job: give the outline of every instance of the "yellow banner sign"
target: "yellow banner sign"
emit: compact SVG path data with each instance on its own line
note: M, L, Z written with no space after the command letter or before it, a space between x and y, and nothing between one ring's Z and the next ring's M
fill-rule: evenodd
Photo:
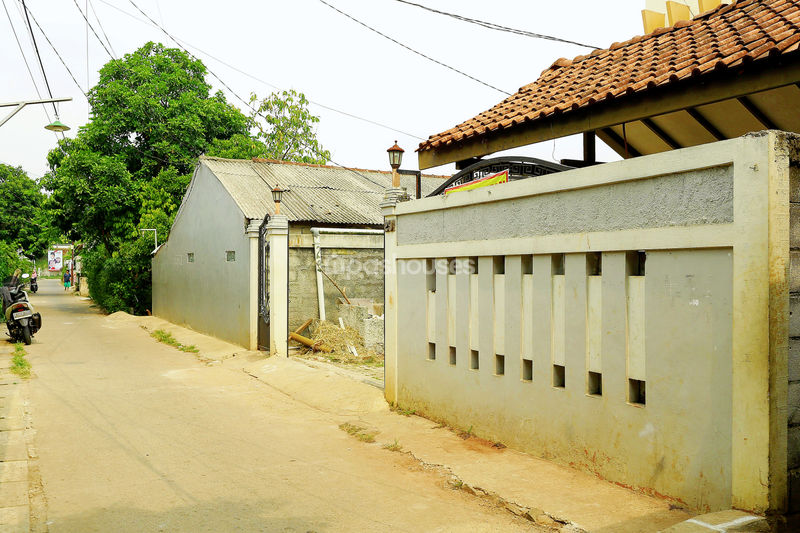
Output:
M445 189L445 194L450 194L450 193L476 189L487 186L508 182L508 170L504 170L504 171L458 185L453 186Z

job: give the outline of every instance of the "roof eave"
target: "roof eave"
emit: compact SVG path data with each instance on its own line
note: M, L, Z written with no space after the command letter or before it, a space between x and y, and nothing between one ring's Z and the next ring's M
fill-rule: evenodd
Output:
M747 66L711 72L707 75L691 78L639 93L621 96L613 100L600 102L575 110L524 123L511 128L488 132L442 146L422 149L418 152L419 168L425 169L554 139L584 132L598 130L612 126L729 99L800 82L800 54L794 53L764 60Z

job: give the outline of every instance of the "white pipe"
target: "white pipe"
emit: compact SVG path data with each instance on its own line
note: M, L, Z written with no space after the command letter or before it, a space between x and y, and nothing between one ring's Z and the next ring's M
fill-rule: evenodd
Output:
M312 233L316 232L320 233L329 234L358 234L371 235L384 234L384 231L380 229L367 229L345 228L311 228Z
M316 275L317 293L319 313L319 317L322 321L326 320L323 283L321 269L321 257L320 234L319 230L313 227L312 229L314 252L314 256Z
M311 230L313 236L314 256L316 276L318 305L320 320L326 320L324 297L324 291L321 267L321 249L320 234L348 234L371 235L383 235L385 231L377 229L334 228L318 228L312 227Z

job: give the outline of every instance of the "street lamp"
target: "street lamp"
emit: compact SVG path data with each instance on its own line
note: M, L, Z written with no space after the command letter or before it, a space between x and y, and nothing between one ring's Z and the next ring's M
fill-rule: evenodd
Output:
M401 164L404 150L398 145L395 139L395 144L387 150L389 157L390 165L392 169L392 188L398 188L400 185L398 170Z
M62 98L56 98L4 103L0 103L0 107L13 107L15 108L4 118L0 121L0 126L4 125L9 120L27 105L32 104L43 104L67 101L71 101L72 97L66 97ZM56 116L56 120L52 123L44 127L50 131L61 132L68 131L70 128L58 120L58 116Z
M275 215L280 215L280 205L282 198L282 194L287 191L279 187L281 186L277 185L272 189L272 194L273 200L275 204Z

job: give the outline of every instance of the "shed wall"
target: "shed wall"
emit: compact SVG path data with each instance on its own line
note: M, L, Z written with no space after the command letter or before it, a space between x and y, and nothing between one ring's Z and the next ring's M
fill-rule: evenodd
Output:
M171 230L167 243L163 245L153 259L153 311L155 315L177 324L247 347L250 343L250 290L255 291L257 287L251 287L250 258L250 239L245 233L247 221L239 208L219 182L204 165L200 164ZM235 261L227 261L227 251L235 252ZM194 261L190 263L187 256L193 254Z

